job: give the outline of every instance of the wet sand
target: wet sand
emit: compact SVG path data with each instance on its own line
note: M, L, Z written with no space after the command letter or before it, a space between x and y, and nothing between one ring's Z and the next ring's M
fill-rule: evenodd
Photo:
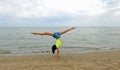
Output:
M52 54L46 55L39 55L23 56L0 56L0 70L120 70L120 51L109 51L105 52L101 52L87 53L71 54L61 54L60 60L55 60L53 55Z

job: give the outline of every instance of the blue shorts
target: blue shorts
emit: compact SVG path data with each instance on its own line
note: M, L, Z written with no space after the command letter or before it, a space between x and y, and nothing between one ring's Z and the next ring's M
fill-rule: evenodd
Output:
M58 32L54 32L53 37L57 39L60 38L61 34Z

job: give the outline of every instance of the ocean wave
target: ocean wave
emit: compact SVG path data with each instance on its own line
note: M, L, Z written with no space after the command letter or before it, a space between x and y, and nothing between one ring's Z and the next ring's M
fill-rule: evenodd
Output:
M11 53L11 51L7 50L0 50L0 54Z

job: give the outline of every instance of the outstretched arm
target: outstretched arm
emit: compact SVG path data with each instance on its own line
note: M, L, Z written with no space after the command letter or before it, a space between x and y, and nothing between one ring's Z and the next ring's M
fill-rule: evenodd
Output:
M61 35L63 34L76 28L77 27L73 27L69 28L63 31L59 32Z
M53 36L53 33L49 32L37 33L39 32L31 32L32 34L37 35L46 35Z

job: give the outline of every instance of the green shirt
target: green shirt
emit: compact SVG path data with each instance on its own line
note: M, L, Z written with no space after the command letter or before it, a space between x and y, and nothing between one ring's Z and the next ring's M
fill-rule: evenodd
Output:
M56 39L56 47L59 48L60 48L60 47L62 43L63 42L59 39Z

